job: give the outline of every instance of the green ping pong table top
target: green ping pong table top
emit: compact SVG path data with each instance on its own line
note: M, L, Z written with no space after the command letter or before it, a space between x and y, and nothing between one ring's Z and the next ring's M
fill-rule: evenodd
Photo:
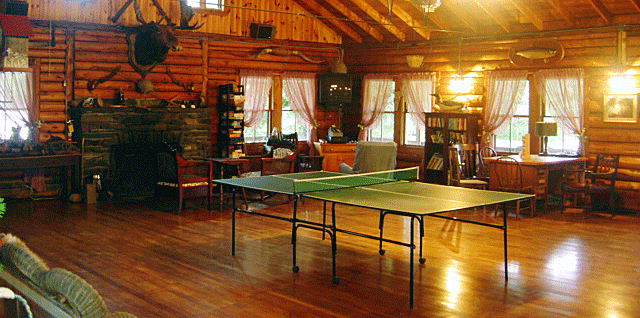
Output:
M530 198L532 195L472 189L409 181L394 181L355 187L321 189L320 191L302 192L295 191L294 179L301 180L342 176L342 174L323 171L246 178L240 178L215 180L216 183L249 189L289 195L299 194L305 197L332 202L376 209L417 214L430 214L495 204ZM359 180L358 175L354 175L355 180Z

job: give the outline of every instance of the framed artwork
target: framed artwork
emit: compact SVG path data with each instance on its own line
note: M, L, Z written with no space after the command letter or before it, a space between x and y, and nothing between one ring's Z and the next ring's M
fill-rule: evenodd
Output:
M637 95L604 94L604 122L627 122L636 123L638 120Z

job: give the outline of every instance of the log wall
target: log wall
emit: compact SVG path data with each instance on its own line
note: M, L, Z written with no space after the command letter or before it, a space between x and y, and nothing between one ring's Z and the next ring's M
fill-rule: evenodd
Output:
M448 84L452 76L461 70L465 74L475 71L473 95L479 95L480 99L477 105L482 109L486 92L483 72L494 70L517 69L526 69L533 73L538 70L548 68L585 68L585 126L587 134L586 152L592 164L596 153L613 153L621 156L616 188L621 206L626 209L640 210L640 203L637 199L640 192L640 121L631 123L608 122L604 121L603 111L604 95L609 92L608 82L620 61L637 74L630 76L635 84L631 88L631 94L640 94L640 51L640 33L636 30L627 30L624 45L625 56L617 57L617 29L602 29L545 37L542 33L543 38L556 41L561 44L564 50L564 58L558 62L546 64L514 65L509 58L509 49L522 41L531 41L537 39L532 37L481 39L470 38L461 42L453 41L435 40L430 43L420 43L402 46L391 46L345 45L345 61L354 76L361 76L368 73L399 73L433 71L437 72L437 92L445 95L453 93L448 91ZM409 68L404 57L412 54L422 55L426 58L420 68Z

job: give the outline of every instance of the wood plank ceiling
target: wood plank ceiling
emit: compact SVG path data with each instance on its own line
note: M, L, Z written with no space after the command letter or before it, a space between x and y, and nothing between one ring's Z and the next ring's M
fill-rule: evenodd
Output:
M422 9L411 0L294 0L303 8L318 19L321 23L334 30L343 37L343 43L372 43L417 42L435 39L458 37L499 36L507 34L519 34L533 32L542 32L615 26L637 26L640 20L640 0L441 0L441 5L434 12L425 14Z

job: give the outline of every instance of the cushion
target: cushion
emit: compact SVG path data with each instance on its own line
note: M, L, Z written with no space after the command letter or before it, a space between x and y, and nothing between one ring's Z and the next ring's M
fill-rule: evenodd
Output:
M45 262L26 246L26 244L16 237L10 234L2 234L1 240L3 244L0 247L0 257L3 264L18 271L38 286L42 286L42 275L49 270L49 269Z
M61 268L54 268L43 274L43 289L55 296L63 296L70 307L82 318L105 318L108 312L106 305L101 297L98 293L90 284L80 277L73 273Z
M283 158L288 156L292 154L294 152L290 149L286 148L277 148L273 150L273 158Z

